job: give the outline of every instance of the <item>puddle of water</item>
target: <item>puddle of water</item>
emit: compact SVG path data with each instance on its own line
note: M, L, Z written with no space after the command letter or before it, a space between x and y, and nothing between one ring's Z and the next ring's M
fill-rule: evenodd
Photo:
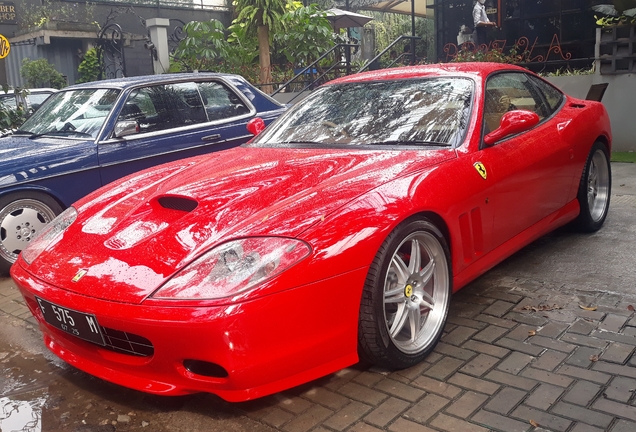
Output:
M4 397L0 397L0 431L5 432L41 432L41 419L42 407L45 402L44 397L29 401L19 401Z

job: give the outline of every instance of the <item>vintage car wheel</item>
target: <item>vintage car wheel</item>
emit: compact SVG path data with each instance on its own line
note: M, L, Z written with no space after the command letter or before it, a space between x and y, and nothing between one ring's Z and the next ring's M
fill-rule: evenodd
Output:
M581 231L590 232L597 231L603 224L607 215L609 207L611 190L611 170L607 148L602 143L596 142L592 147L585 166L579 187L577 198L580 205L580 214L574 222L574 226Z
M18 255L41 229L62 211L62 207L50 196L36 192L25 191L25 192L11 194L0 198L0 274L7 274L11 266L16 260Z
M416 220L401 224L385 240L370 268L362 295L359 323L359 354L362 359L389 369L401 369L417 364L431 352L440 338L447 316L452 290L450 255L446 240L438 228L428 220Z

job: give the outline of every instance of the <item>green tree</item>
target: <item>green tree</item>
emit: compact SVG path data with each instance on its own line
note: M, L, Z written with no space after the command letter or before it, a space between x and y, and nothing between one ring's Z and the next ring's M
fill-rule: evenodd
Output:
M96 48L90 48L85 54L83 59L78 68L78 71L80 76L77 83L82 83L94 81L98 80L100 70L100 66Z
M22 62L22 66L20 70L21 75L26 82L26 86L31 88L46 87L51 87L59 89L67 85L66 81L62 74L55 69L54 66L45 59L32 60L28 58L24 58Z
M225 36L225 27L221 22L215 19L206 22L193 21L186 24L183 28L185 36L181 41L174 53L174 58L183 64L187 70L210 70L215 62L221 59L228 57L229 45Z
M270 31L279 29L282 18L286 11L287 0L234 0L233 4L235 11L239 11L236 22L246 24L248 32L257 34L259 50L260 78L260 83L265 84L261 89L267 93L271 93L273 90L271 85L272 81L270 50Z

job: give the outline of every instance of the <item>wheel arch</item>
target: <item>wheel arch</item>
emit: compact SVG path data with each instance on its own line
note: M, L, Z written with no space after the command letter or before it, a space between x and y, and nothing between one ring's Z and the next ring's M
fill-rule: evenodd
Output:
M445 219L438 213L433 211L427 210L429 211L421 211L414 214L396 224L396 227L403 223L407 223L412 220L422 219L425 218L432 222L441 232L445 239L450 252L452 258L452 251L451 236L449 227Z
M594 142L599 142L603 144L606 148L608 152L608 154L611 154L611 146L610 141L608 137L604 135L601 135L597 137Z
M10 188L0 190L0 198L3 198L9 195L15 194L19 194L25 192L30 192L43 194L48 196L54 200L59 204L62 209L65 209L69 206L63 202L60 196L51 189L35 185L26 185L26 186Z

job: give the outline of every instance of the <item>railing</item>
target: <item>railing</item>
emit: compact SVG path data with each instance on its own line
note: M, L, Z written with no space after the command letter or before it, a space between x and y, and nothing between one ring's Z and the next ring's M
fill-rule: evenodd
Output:
M397 44L401 41L407 39L413 42L421 39L421 37L415 36L409 36L403 35L399 37L389 45L381 52L368 62L361 68L357 72L362 72L370 68L373 64L378 64L379 60L382 56L388 52ZM411 57L411 64L415 64L415 60L414 43L411 43L411 52L402 54L391 62L387 67L391 67L403 58L409 56Z
M353 48L359 48L359 44L338 44L325 53L312 63L301 70L292 78L283 84L275 91L270 95L273 96L280 92L289 90L294 84L297 88L300 84L301 89L294 91L298 93L289 100L288 103L294 100L301 94L319 84L335 77L340 70L345 69L345 75L351 74L350 51ZM318 65L332 53L340 58L325 70ZM342 60L342 54L341 49L345 49L345 60Z

